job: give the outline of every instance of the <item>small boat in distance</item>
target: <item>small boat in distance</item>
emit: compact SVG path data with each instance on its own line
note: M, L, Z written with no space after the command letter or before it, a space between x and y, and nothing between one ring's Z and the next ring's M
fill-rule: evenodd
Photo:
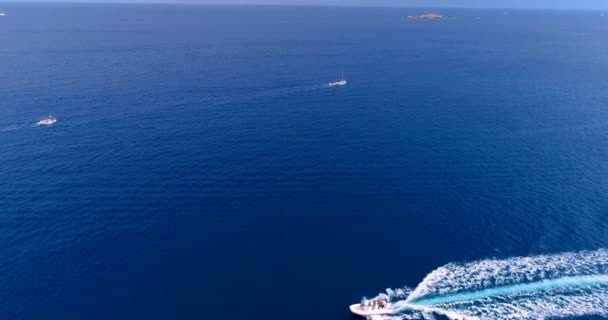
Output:
M342 74L341 79L333 81L333 82L327 84L327 86L342 86L347 84L347 82L344 78L344 74L342 71Z
M0 11L0 16L6 16L6 14L1 8Z
M365 300L360 303L354 304L349 307L350 311L355 314L362 316L382 315L386 315L395 313L390 302L383 300L379 299L377 300Z
M50 116L44 118L37 122L37 125L51 125L57 122L57 119L51 115L48 115Z

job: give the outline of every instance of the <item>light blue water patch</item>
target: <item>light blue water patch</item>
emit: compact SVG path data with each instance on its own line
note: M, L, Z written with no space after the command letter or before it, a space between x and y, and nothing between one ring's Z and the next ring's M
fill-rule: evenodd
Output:
M416 305L431 305L456 302L476 300L513 294L569 288L578 288L590 286L601 286L608 285L608 275L596 275L592 276L566 277L560 279L548 280L532 283L507 286L483 290L474 292L470 292L437 297L418 300L412 303Z

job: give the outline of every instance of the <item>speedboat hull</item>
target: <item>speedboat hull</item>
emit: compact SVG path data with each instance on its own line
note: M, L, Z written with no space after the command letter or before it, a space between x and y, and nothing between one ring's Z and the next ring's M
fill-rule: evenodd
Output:
M342 86L347 84L347 81L345 80L337 80L339 81L335 81L328 84L328 86Z
M393 314L394 312L391 308L391 304L389 303L383 308L376 309L366 308L365 310L361 308L361 304L357 303L350 306L349 308L351 312L358 315L363 316L382 315Z
M39 125L51 125L57 122L57 120L55 119L46 119L42 120L36 123Z

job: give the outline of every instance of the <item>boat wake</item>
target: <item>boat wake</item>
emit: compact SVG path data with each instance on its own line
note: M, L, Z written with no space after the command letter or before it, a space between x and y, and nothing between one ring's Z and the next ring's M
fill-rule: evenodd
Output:
M0 128L0 132L3 132L14 131L29 128L35 127L39 125L35 124L29 124L27 125L12 125L2 128Z
M491 259L461 264L451 263L433 271L414 289L388 290L378 296L393 301L393 309L395 313L389 316L372 316L373 320L404 319L432 319L438 314L453 319L485 319L493 320L516 319L541 319L591 315L608 316L608 250L603 250L514 258L502 260Z
M304 85L300 86L297 86L280 88L271 90L261 91L243 95L236 99L241 100L247 100L267 97L280 96L287 96L293 94L305 92L310 91L318 90L324 87L323 85Z
M301 86L286 87L275 89L265 90L241 94L229 97L212 99L206 104L209 106L214 106L212 107L220 106L228 104L234 104L245 103L249 101L264 98L274 97L289 96L295 94L300 94L308 92L320 90L327 87L327 85L305 85Z

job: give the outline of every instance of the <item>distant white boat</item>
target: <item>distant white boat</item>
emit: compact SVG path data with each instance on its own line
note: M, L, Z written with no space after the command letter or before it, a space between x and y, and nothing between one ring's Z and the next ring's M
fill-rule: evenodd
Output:
M329 86L342 86L347 84L347 82L344 78L344 74L342 71L342 74L341 79L339 79L327 84Z
M2 10L0 8L0 16L6 16L6 13Z
M37 125L51 125L57 122L57 119L51 115L48 115L50 116L44 118L37 122Z

